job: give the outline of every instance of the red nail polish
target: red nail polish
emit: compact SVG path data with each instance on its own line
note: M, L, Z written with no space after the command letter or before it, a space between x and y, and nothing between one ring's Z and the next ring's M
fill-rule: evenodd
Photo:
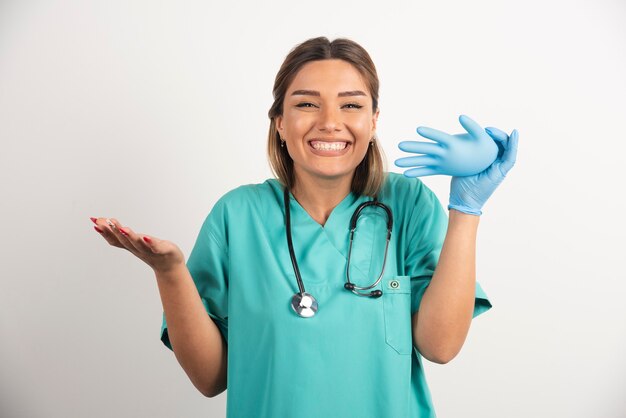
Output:
M150 244L152 242L151 239L146 236L144 236L143 239L145 242Z
M130 235L129 234L121 228L118 228L118 229L120 232L121 233L126 236Z
M96 226L94 226L95 230L100 233L103 233L103 231Z
M91 217L90 216L91 221L95 224L97 224L97 218Z

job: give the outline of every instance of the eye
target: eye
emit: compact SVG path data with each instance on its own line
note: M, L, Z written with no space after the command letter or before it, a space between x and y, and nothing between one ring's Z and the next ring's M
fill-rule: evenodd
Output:
M349 103L345 105L343 106L345 107L347 107L352 106L349 108L356 109L361 109L363 106L357 103Z
M297 103L296 107L306 108L315 107L315 105L309 102L303 102L298 104Z

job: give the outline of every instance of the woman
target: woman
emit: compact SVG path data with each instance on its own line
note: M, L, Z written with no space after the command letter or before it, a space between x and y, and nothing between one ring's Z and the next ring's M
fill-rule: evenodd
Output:
M460 351L473 317L490 308L490 303L475 280L475 242L481 207L514 163L517 131L510 136L494 128L490 133L500 149L499 157L485 170L477 175L452 178L449 220L435 194L417 179L383 171L383 160L376 136L378 109L378 82L375 67L366 51L351 40L318 38L301 43L288 54L276 78L268 141L269 160L277 178L238 188L221 197L205 220L187 264L180 249L171 242L136 233L113 219L92 218L109 244L127 249L154 269L164 309L162 336L197 389L210 398L228 388L227 417L430 417L435 415L422 367L422 357L437 363L447 363ZM461 118L470 135L490 137L469 118ZM428 175L436 172L422 167L406 174ZM397 163L405 166L424 161L422 156ZM430 129L431 136L443 138L444 133Z

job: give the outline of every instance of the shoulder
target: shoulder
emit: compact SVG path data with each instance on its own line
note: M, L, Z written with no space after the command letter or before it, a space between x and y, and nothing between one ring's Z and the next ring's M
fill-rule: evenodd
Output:
M418 178L410 178L401 174L389 172L390 173L386 173L386 178L382 189L380 195L381 200L387 200L392 202L399 201L403 201L403 202L427 199L429 200L436 199L434 192L429 188Z
M262 183L241 185L227 192L218 199L211 209L203 222L202 229L208 230L219 242L228 242L229 231L268 217L275 217L275 212L281 208L282 187L276 179L268 179Z
M227 192L221 196L212 208L210 216L213 217L224 218L242 216L252 211L257 212L263 212L269 207L273 207L280 203L280 199L282 196L282 187L277 179L268 179L261 183L241 185Z
M248 184L239 186L227 192L220 198L216 204L228 206L229 205L247 204L274 197L280 187L280 185L276 179L268 179L262 183Z
M402 223L426 222L435 218L445 218L446 214L439 200L434 192L424 183L418 178L410 178L401 174L393 173L387 173L386 179L382 190L380 194L380 200L384 203L390 206L395 218Z

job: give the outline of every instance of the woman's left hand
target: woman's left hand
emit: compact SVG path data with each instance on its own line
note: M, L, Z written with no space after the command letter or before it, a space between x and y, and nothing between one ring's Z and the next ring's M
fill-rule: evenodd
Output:
M450 202L447 209L454 209L469 214L478 215L482 214L481 208L498 186L504 179L508 172L515 164L518 145L518 132L514 129L510 136L499 129L490 127L484 129L498 146L499 150L496 160L486 169L478 174L462 177L452 177L450 193Z
M502 181L515 162L517 152L518 132L514 129L510 136L496 128L484 128L466 115L461 115L458 120L467 133L453 135L427 127L417 127L417 133L435 142L404 141L398 145L401 150L422 155L398 159L395 163L398 167L411 167L403 174L408 177L417 177L441 174L453 176L451 181L450 200L448 208L475 215L482 215L481 208Z

